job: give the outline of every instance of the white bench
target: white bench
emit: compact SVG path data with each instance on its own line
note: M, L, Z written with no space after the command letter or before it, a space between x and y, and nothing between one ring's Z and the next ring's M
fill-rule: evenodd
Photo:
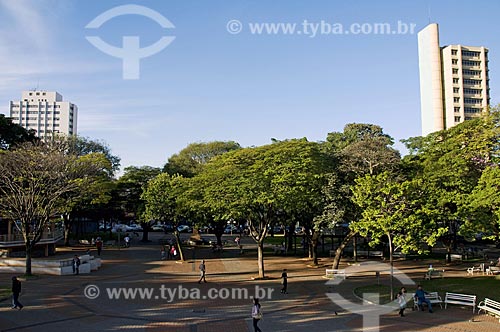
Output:
M481 267L479 266L473 266L469 268L467 268L467 274L470 275L474 275L474 272L483 272L484 275L484 273Z
M434 277L439 277L443 278L444 276L444 272L446 271L442 270L430 269L424 274L424 280L430 280Z
M500 274L500 267L496 266L490 266L490 267L486 269L486 273L487 275L491 275Z
M426 294L425 293L425 298L432 304L439 304L439 305L442 309L442 303L443 303L442 299L439 295L438 292L430 292ZM414 309L418 311L418 300L415 295L413 298L414 300Z
M463 256L460 254L451 254L450 257L451 261L461 261L463 260Z
M334 278L338 276L343 278L345 281L346 277L345 269L326 269L326 278Z
M488 313L494 314L496 317L500 317L500 302L495 301L488 298L485 298L485 300L479 303L478 308L478 315L482 310Z
M474 315L476 303L476 295L472 295L455 293L451 293L447 292L445 298L445 308L447 308L447 304L456 304L460 305L471 306L472 308L473 313Z

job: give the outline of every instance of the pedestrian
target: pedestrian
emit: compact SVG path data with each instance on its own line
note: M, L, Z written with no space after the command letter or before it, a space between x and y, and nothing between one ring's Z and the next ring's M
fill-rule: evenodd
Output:
M124 238L125 243L125 247L128 247L126 248L130 247L130 238L128 234L126 234L126 236Z
M172 258L171 255L171 245L169 244L168 243L165 247L166 255L167 255L166 259L168 260Z
M161 260L165 260L166 258L166 251L164 246L162 246L160 252L161 256Z
M254 298L253 301L252 312L252 316L253 322L254 332L262 332L260 328L258 327L258 323L263 317L263 316L260 303L258 298Z
M283 287L282 286L281 293L283 294L287 294L287 277L288 279L287 271L288 270L284 269L283 270L281 277L283 279L282 283Z
M81 263L81 262L78 256L76 255L75 254L72 263L73 271L73 275L74 274L78 275L79 273L79 267Z
M176 245L172 245L170 251L170 252L172 259L176 259L177 252L175 246Z
M23 306L19 301L19 297L21 292L21 283L17 278L15 275L13 278L12 276L12 309L16 309L20 310L24 307Z
M103 243L100 237L99 236L96 240L95 244L96 246L98 256L100 256L102 250L103 244Z
M407 303L406 298L406 291L405 287L401 287L401 288L397 295L397 300L400 310L399 309L399 314L401 317L405 317L404 312Z
M415 296L418 305L423 312L424 310L423 303L427 303L429 309L429 313L433 313L432 306L431 302L424 296L429 293L425 292L427 291L424 291L421 285L418 285L414 296Z
M200 273L200 278L198 282L199 283L201 283L202 279L206 284L206 271L205 260L202 260L202 261L199 267Z

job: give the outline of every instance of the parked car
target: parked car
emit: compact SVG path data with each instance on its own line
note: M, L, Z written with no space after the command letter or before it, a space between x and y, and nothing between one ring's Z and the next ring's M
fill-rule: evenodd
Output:
M227 225L224 231L225 234L229 234L238 232L238 228L236 226L232 225Z
M192 239L187 240L187 244L190 245L194 246L195 245L206 245L210 244L210 241L202 237L199 238L201 239L196 239L190 238Z
M152 231L164 231L164 226L162 225L153 225L152 227Z
M191 232L191 228L189 226L185 225L180 225L178 226L177 227L177 231L181 233L184 233Z

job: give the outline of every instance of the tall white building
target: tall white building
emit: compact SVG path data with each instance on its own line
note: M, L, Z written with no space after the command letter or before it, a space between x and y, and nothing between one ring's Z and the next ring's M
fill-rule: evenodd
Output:
M63 97L57 92L41 91L36 90L32 91L23 91L21 101L11 101L9 109L11 118L14 123L18 124L27 129L31 129L35 130L38 137L44 139L62 134L67 135L77 135L77 123L78 109L76 105L67 101L63 101Z
M418 33L418 43L420 78L422 132L423 136L433 132L449 128L459 123L477 116L486 110L490 103L488 68L488 50L484 47L474 47L458 45L439 46L439 37L438 24L432 23Z

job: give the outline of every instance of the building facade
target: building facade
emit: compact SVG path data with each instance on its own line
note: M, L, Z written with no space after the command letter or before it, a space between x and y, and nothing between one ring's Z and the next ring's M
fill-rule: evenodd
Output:
M9 112L13 122L27 129L36 131L36 135L44 140L59 135L77 135L77 125L78 109L76 105L67 101L63 101L63 98L59 93L55 92L32 90L34 91L23 91L21 101L10 101Z
M453 127L457 124L478 116L487 109L490 103L488 68L488 50L484 47L474 47L458 45L439 46L439 35L438 24L432 23L418 33L418 41L421 105L422 135Z

